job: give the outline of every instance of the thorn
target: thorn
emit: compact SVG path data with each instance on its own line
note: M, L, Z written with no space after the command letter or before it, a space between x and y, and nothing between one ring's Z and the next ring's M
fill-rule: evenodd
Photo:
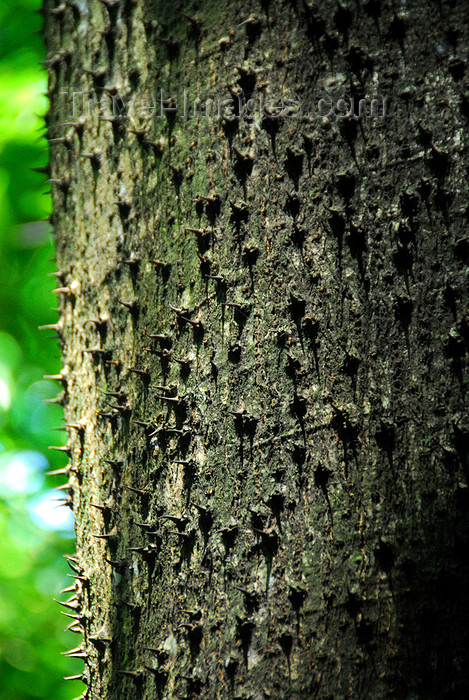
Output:
M179 358L173 357L173 360L177 363L181 365L189 365L190 363L191 362L187 360L183 360Z
M202 327L203 324L202 323L199 319L199 321L192 320L186 317L181 314L179 317L182 320L194 326L201 327Z
M96 411L96 415L101 417L102 418L106 419L111 420L115 419L119 414L119 412L114 412Z
M239 24L238 23L237 28L242 27L242 26L251 24L259 22L258 21L256 17L250 16L250 17Z
M132 315L137 315L139 310L139 305L137 301L131 302L125 302L117 299L118 303L119 303L127 308L128 308Z
M53 490L55 491L64 490L73 490L73 489L72 485L68 482L66 484L55 487L54 488Z
M112 642L112 638L109 633L109 630L104 626L92 636L89 636L90 641L95 642L104 643L108 643Z
M122 569L126 566L126 561L125 559L121 560L111 560L106 558L106 561L113 567L117 569L117 570Z
M145 128L141 129L127 129L128 134L129 133L133 133L137 138L141 138L146 134L147 134L149 129Z
M43 378L47 380L53 380L62 381L65 377L65 375L61 373L53 375L43 375ZM56 400L47 399L44 401L48 401L51 402Z
M186 311L186 309L175 307L174 305L170 304L169 303L169 308L174 311L174 312L178 314L182 313Z
M91 503L91 506L102 511L104 511L108 508L106 506L97 504Z
M76 614L68 613L64 611L60 611L61 614L68 617L72 619L76 622L80 620L85 618L86 617L82 614ZM66 574L69 576L74 576L71 574Z
M74 633L81 634L83 635L85 631L83 626L79 623L79 622L75 621L66 626L67 627L63 630L65 631L69 631Z
M125 259L121 261L124 264L126 264L130 266L134 265L138 265L140 262L140 260L136 258L131 258L129 259Z
M57 599L52 599L59 604L63 606L71 609L76 610L80 608L80 605L75 595L67 601L61 601Z
M108 318L105 318L101 319L88 319L84 322L85 324L90 323L92 323L99 327L99 326L104 327L105 327L108 322Z
M201 234L206 233L206 229L195 228L189 227L183 227L184 232L192 232Z
M179 397L169 397L162 395L155 395L155 398L160 400L165 401L172 403L180 403L181 401Z
M151 529L156 526L150 523L146 523L134 521L134 524L142 529L146 530Z
M46 472L46 475L52 476L59 475L68 475L70 472L71 468L71 464L70 464L66 466L66 467Z
M58 397L47 399L43 399L43 403L50 404L56 404L63 405L64 398L64 394L62 393L57 396Z
M82 350L82 353L105 354L111 352L108 350L96 347L95 348L91 348Z
M124 465L124 460L110 460L104 459L104 463L105 462L114 468L121 467Z
M46 180L47 183L52 184L63 185L67 182L69 181L64 178L50 178Z
M164 429L166 433L170 434L183 435L187 434L192 432L191 428L190 428L186 426L180 429L172 428L168 428Z
M167 349L159 350L161 351L154 350L150 348L142 348L147 351L148 351L157 356L161 358L170 358L172 355L172 351Z
M38 330L54 330L58 332L62 330L63 326L63 323L59 322L55 324L49 324L38 326Z
M161 520L165 520L165 519L169 520L174 523L179 527L184 528L190 520L190 518L186 516L179 517L177 516L171 516L168 515L164 516L160 516L159 519Z
M151 339L154 339L162 342L166 342L170 341L170 337L166 335L162 334L151 334L144 332L142 333L147 337Z
M67 561L70 567L74 572L79 573L79 563L77 558L73 556L64 554L63 556Z
M67 446L49 446L48 449L50 450L54 450L64 452L69 454L70 456L71 454L71 447L66 445Z
M84 679L84 675L82 674L77 674L75 675L64 677L64 680L79 680L83 681ZM81 697L83 697L82 695Z
M69 295L76 294L79 288L79 284L76 280L69 285L70 286L59 287L53 290L52 289L52 293L55 293L60 294L58 293Z
M139 669L134 671L130 671L118 670L118 673L132 677L136 680L138 680L143 674L142 670L140 669Z
M145 377L149 378L149 375L147 371L135 368L128 368L128 371L138 374Z
M63 506L67 506L71 508L73 511L73 501L70 495L67 498L61 499L57 501L57 505L54 507L57 508Z
M125 486L125 488L143 497L147 495L148 493L148 491L147 490L135 488L136 487Z
M85 651L85 649L83 645L81 645L74 648L60 653L63 655L70 657L82 658L86 658L88 655Z
M133 419L133 423L138 425L142 427L146 430L147 430L151 427L151 423L146 422L135 419Z
M170 535L177 535L184 538L188 538L189 536L187 533L179 531L167 531L167 534Z
M212 279L218 282L225 282L226 280L226 278L222 275L213 275L207 274L206 273L205 278Z
M85 117L80 117L77 121L73 122L63 122L58 125L61 127L71 127L75 129L82 127L85 123Z

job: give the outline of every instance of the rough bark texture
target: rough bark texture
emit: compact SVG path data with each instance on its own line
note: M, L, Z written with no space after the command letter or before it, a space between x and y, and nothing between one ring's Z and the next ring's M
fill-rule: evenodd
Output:
M466 1L350 2L179 2L91 0L45 5L45 35L49 51L51 166L60 305L63 399L70 435L69 493L76 519L77 557L71 562L80 576L71 603L85 641L74 653L84 657L85 698L132 698L460 698L468 688L468 420L465 403L468 320L465 267L468 256L467 224L468 16ZM328 95L354 100L354 116L300 116L292 101L278 120L267 112L219 119L215 113L184 120L180 110L148 118L127 106L132 97L181 100L185 87L191 101L198 96L298 99L306 109ZM99 100L117 98L113 117L94 106L70 118L72 89ZM378 116L358 116L358 99L378 97Z

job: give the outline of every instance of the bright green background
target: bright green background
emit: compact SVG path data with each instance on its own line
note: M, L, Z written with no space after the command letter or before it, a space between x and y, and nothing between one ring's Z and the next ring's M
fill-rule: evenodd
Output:
M64 422L60 406L43 404L42 399L56 395L60 387L42 376L55 373L61 368L57 340L46 339L54 333L38 331L37 325L56 322L55 301L51 291L55 279L46 275L54 270L51 229L47 221L51 205L46 176L30 170L47 164L48 152L42 115L47 111L47 99L42 95L47 87L47 75L38 63L45 58L41 35L42 16L36 12L41 5L41 0L0 0L0 698L7 700L28 700L32 698L67 700L82 693L84 686L79 681L65 682L63 676L82 672L83 662L63 657L60 652L81 643L81 636L63 631L69 619L61 615L53 597L66 598L69 594L59 595L59 591L73 582L66 574L71 572L61 554L74 552L71 522L46 526L50 515L69 509L50 510L50 489L60 483L59 477L45 477L45 471L65 465L63 455L48 450L48 445L64 444L65 434L52 429Z

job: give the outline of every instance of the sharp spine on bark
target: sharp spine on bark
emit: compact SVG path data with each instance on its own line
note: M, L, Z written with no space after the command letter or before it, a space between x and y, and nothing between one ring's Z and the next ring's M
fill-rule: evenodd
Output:
M64 651L66 652L61 652L61 654L68 657L79 658L88 658L88 654L85 650L85 646L81 645L70 650Z
M169 434L184 435L189 433L193 433L191 428L187 426L186 426L180 429L174 428L164 428L165 432Z
M72 491L73 489L72 484L71 486L70 482L66 482L68 483L55 487L54 487L53 491L68 490Z
M146 430L148 430L151 426L152 425L151 423L135 419L134 418L132 422L142 427Z
M162 334L151 334L145 332L145 331L141 331L144 336L153 340L156 340L160 342L167 343L171 341L171 340L170 336Z
M81 613L71 614L73 613L68 613L64 611L60 611L62 615L66 616L72 619L76 622L84 619L87 617L83 614ZM68 574L68 575L72 576L69 574Z
M83 348L82 353L101 354L106 354L106 353L110 354L110 351L108 350L97 347L93 347L95 348L84 349Z
M67 466L62 468L46 472L46 475L52 476L59 475L69 475L70 472L73 465L69 464Z
M76 280L70 284L71 285L55 288L57 289L52 290L52 293L59 294L63 294L68 295L68 296L77 294L79 289L79 284Z
M104 419L110 420L114 420L119 414L118 412L114 412L96 411L96 415Z
M54 450L64 452L68 454L69 455L71 455L71 446L67 445L63 446L49 446L48 449L50 450Z
M137 316L139 312L139 303L136 301L130 302L126 302L119 300L117 300L119 304L128 308L132 316Z
M38 326L38 330L55 330L56 332L60 332L63 328L63 323L64 322L60 321L58 323L54 324L49 324Z
M43 399L43 403L52 404L56 404L63 405L64 400L65 396L63 392L62 393L57 396L57 397L49 399Z
M61 601L54 598L54 601L63 606L69 608L73 610L76 610L80 608L80 605L78 599L74 596L67 601Z
M70 681L78 680L83 682L86 684L88 684L87 680L83 673L79 674L78 674L70 676L64 677L64 680L72 680Z
M135 488L136 487L125 486L125 488L143 497L144 496L148 495L148 491L147 490Z
M64 554L64 557L67 561L72 570L79 574L79 562L76 556L75 556Z
M83 635L85 631L84 627L79 623L79 622L75 621L66 626L66 627L64 631L69 631L73 633L81 634Z
M140 669L132 671L127 671L118 669L118 673L119 673L123 675L126 675L133 678L134 680L138 680L142 677L143 673L144 672Z
M155 395L154 398L171 403L177 403L177 404L181 403L181 399L178 397L169 397L162 395Z
M73 574L67 574L67 576L72 577L79 580L84 582L88 582L89 580L89 578L85 576L83 576L77 573ZM61 614L67 614L65 613L61 612L63 613Z

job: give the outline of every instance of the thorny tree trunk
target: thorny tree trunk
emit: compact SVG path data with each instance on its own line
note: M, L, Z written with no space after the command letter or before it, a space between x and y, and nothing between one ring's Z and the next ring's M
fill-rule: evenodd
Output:
M85 697L94 698L436 698L465 696L468 685L468 418L465 412L466 355L469 332L464 267L468 257L467 224L468 17L466 0L350 3L254 2L152 2L148 0L69 1L45 5L45 35L49 52L51 171L61 306L62 398L70 434L69 494L76 518L77 554L72 563L79 576L71 603L85 641L73 654L84 658ZM228 103L217 114L216 100L235 99L231 117ZM242 114L236 104L250 97L253 101ZM353 101L349 116L339 98ZM216 104L207 115L205 97ZM371 116L370 98L379 100Z

